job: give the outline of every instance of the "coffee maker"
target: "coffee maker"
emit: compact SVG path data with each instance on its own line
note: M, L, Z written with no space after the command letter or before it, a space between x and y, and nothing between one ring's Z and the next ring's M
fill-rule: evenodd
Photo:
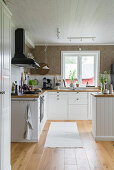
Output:
M45 76L43 79L43 88L41 89L52 89L52 80L51 79L47 79Z

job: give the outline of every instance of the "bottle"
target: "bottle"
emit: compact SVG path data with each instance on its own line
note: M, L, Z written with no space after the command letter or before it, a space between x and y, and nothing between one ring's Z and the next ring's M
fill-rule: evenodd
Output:
M15 83L13 81L12 86L12 92L14 95L15 91Z
M109 89L109 94L112 94L113 92L113 85L111 83Z
M15 94L18 95L18 88L17 81L15 81Z
M89 83L88 85L88 81L86 84L86 87L88 87Z

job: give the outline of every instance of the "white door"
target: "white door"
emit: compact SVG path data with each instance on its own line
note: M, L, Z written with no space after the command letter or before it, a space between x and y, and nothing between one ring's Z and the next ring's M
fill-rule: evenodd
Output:
M10 69L11 65L10 62L11 58L11 53L10 48L11 50L10 35L10 16L6 8L3 7L1 3L0 4L0 14L1 19L0 31L1 36L0 40L3 42L0 42L1 46L0 53L1 51L0 58L1 59L0 66L0 105L0 170L10 170L10 140L10 121L11 123L10 114L10 75Z

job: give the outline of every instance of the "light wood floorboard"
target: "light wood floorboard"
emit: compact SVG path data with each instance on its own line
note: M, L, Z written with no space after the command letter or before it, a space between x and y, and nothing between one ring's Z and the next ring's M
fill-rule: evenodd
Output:
M47 121L44 128L39 141L38 143L12 143L11 146L11 160L12 170L114 170L114 142L100 142L102 141L96 142L94 139L91 132L92 122L90 121L74 121L78 123L77 124L81 139L83 146L83 148L44 148L45 141L50 124L51 121Z

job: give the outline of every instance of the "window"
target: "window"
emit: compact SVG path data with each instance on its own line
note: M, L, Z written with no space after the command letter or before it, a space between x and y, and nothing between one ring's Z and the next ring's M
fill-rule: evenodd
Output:
M66 85L69 86L70 84L70 77L69 79L70 72L74 72L75 77L74 82L75 84L78 81L81 87L82 86L86 86L87 81L89 85L92 86L97 86L98 82L99 66L99 52L97 51L94 52L90 51L73 51L75 52L67 51L62 51L61 56L61 66L62 78L65 79Z

